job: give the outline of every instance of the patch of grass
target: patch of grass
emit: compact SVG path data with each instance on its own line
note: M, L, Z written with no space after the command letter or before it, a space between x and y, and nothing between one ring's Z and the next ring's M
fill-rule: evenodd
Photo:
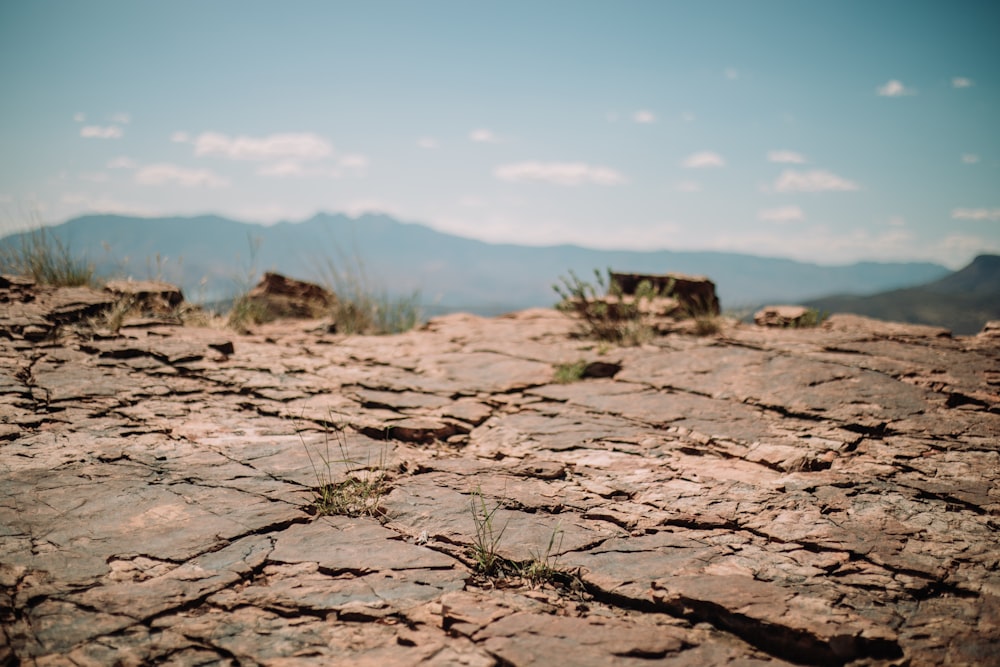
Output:
M322 263L317 272L323 285L337 296L337 300L331 313L336 332L348 334L386 334L401 333L414 328L421 322L420 297L418 290L403 296L391 296L385 289L375 285L369 277L362 261L358 257L348 258L342 253L338 253L338 262L328 258Z
M579 360L575 362L557 364L555 368L554 380L556 383L565 384L580 381L583 377L589 362L583 360Z
M829 317L829 313L825 311L821 311L814 308L809 308L805 314L790 325L793 328L806 328L819 326L821 324Z
M365 516L383 519L387 516L380 503L389 490L385 461L385 449L381 453L378 465L372 466L370 460L363 466L348 456L346 435L342 426L334 426L323 429L323 444L313 454L299 431L299 437L305 449L317 481L312 508L317 516L340 515L355 517ZM337 464L343 465L347 468L345 477L336 475L333 467ZM331 440L336 442L336 451L331 452Z
M563 572L558 566L558 553L561 549L562 544L563 532L561 525L557 523L551 534L547 545L544 550L533 551L531 560L519 568L519 574L533 587L554 582Z
M503 506L503 500L499 501L491 508L487 506L480 487L471 493L470 508L475 529L475 535L471 550L471 555L476 572L486 577L493 577L503 573L507 561L498 554L499 546L507 526L506 521L501 527L496 524L496 514Z
M649 340L655 334L646 315L646 304L670 290L657 291L647 279L640 283L634 295L625 295L619 285L610 278L611 270L607 270L607 278L595 269L596 288L593 283L582 280L571 270L568 277L560 277L561 284L554 284L553 289L561 299L556 305L558 311L577 316L581 321L581 335L601 341L626 345L637 345Z
M257 279L258 272L257 265L257 257L261 243L261 238L248 235L249 256L244 274L235 278L237 286L237 295L233 301L226 319L226 326L242 334L246 334L250 332L252 326L269 321L267 309L260 303L249 298L249 293Z
M39 284L54 286L89 286L95 283L95 266L84 257L73 252L68 244L64 242L54 234L40 227L22 234L18 242L9 240L0 246L0 272L32 277Z

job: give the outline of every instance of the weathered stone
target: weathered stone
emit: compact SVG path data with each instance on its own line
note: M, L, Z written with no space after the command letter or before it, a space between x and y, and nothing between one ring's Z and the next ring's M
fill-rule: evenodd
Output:
M675 298L685 312L692 313L717 315L721 312L714 283L704 276L690 276L678 273L658 274L642 274L611 272L610 278L613 285L617 285L625 295L634 295L642 282L647 281L656 292Z
M165 282L154 281L112 280L105 284L104 289L120 300L124 299L132 308L141 312L156 315L165 315L170 313L184 302L183 293L179 287Z
M336 302L336 295L317 284L286 277L277 273L265 272L259 283L248 294L246 299L264 310L265 319L284 318L301 318L310 319L325 316Z
M569 337L574 324L554 310L534 310L493 319L454 314L400 336L332 338L313 322L282 321L262 326L235 345L222 330L156 325L108 336L57 324L111 295L59 291L4 277L0 292L0 664L555 664L688 665L841 664L888 665L992 664L1000 637L1000 493L1000 356L995 336L953 337L943 330L840 315L813 329L731 326L711 340L676 332L641 347L597 351L593 342ZM315 516L317 493L364 488L373 479L375 517ZM579 382L553 385L554 366L582 360L588 364ZM485 548L503 564L492 579L478 572Z
M772 305L763 307L754 314L754 323L760 326L782 328L796 328L808 324L815 324L819 322L807 322L811 311L806 307L794 305Z

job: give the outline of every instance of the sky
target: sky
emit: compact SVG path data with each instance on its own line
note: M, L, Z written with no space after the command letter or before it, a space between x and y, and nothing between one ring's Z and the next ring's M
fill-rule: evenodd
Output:
M730 1L444 0L133 2L48 0L0 3L0 226L54 223L94 211L147 216L217 214L248 222L300 221L322 211L356 215L370 210L484 241L542 245L572 243L596 248L719 250L824 263L930 260L958 269L978 254L1000 250L1000 2L734 0Z

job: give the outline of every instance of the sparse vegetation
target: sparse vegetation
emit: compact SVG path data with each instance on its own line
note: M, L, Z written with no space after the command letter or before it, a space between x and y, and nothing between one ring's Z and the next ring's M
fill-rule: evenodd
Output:
M385 517L385 511L380 502L389 489L383 449L377 464L373 466L369 460L363 466L348 456L346 435L343 426L326 426L323 432L323 443L312 452L299 431L299 436L310 462L317 482L312 508L316 515L342 515L354 517L367 516L381 519ZM346 470L343 478L334 471L337 464L345 466ZM331 452L331 440L336 442L336 452Z
M693 320L694 324L694 331L696 335L703 336L715 335L720 332L725 319L715 311L710 304L695 296L692 302L685 305L684 311L687 316Z
M9 240L4 245L0 245L0 272L31 277L36 283L53 286L81 286L92 285L95 281L95 266L84 257L73 252L68 244L43 227L39 227L20 236L19 243Z
M471 554L477 573L487 577L492 577L501 573L505 562L498 552L499 546L507 526L506 522L501 526L497 526L496 521L497 512L503 507L503 501L498 501L492 508L488 507L482 493L481 488L477 487L470 497L470 507L475 528L475 535L471 550Z
M558 566L558 553L561 549L563 533L561 526L557 523L550 535L548 543L544 550L540 550L532 553L532 559L520 568L519 573L533 587L553 581L563 573Z
M561 284L552 285L561 300L555 307L562 312L578 316L582 323L582 335L602 341L626 345L637 345L649 340L653 334L653 330L647 319L648 303L668 292L670 288L660 291L656 290L649 281L641 281L634 295L624 295L619 285L611 279L609 269L607 278L595 269L596 286L579 278L572 270L567 277L560 277Z
M576 382L582 379L588 365L587 360L579 360L575 362L557 364L555 368L554 380L556 383L565 384Z
M809 308L806 313L791 325L794 328L805 328L818 326L829 317L829 313L813 308Z
M392 296L383 288L374 285L357 255L353 258L347 258L343 253L339 253L339 263L327 258L318 271L322 284L336 295L337 301L331 314L337 332L349 334L388 334L405 332L417 326L421 319L419 292L415 291L408 295Z

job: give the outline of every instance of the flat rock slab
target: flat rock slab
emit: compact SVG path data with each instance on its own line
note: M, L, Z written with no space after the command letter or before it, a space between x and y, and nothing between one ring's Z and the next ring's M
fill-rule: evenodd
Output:
M72 324L109 305L108 296L87 290L52 291L5 279L0 341L0 664L481 665L880 665L997 664L1000 616L1000 338L953 338L938 330L839 316L818 328L796 330L730 325L713 338L674 333L637 348L606 348L571 336L575 323L557 312L539 309L492 319L457 314L436 319L422 329L393 337L338 336L312 322L275 322L244 336L222 330L154 325L97 336ZM319 515L315 501L319 493L369 493L369 516ZM556 366L583 361L615 370L556 385ZM491 577L479 571L484 549L500 563Z

